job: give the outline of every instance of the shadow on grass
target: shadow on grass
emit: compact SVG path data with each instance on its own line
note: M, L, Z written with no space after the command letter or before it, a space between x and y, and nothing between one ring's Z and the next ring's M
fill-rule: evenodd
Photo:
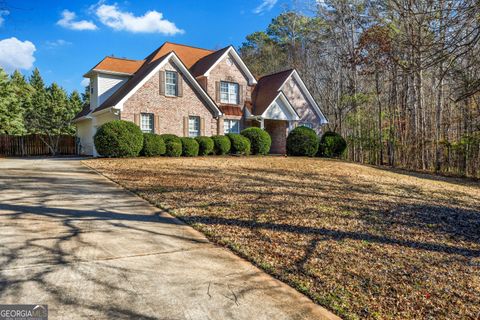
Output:
M221 225L232 226L251 229L264 229L281 232L287 232L297 234L327 237L333 240L340 241L346 239L365 241L381 244L393 245L417 249L444 253L449 254L456 254L468 257L480 257L480 250L434 243L435 242L423 242L408 240L397 239L391 237L360 232L352 232L305 226L297 226L289 224L283 224L234 219L211 216L189 216L184 219L191 222L200 223L207 225Z

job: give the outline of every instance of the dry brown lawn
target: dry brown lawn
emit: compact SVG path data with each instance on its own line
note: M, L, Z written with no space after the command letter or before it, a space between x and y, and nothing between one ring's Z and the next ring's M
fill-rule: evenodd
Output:
M278 278L290 284L320 304L347 319L480 319L480 186L477 182L368 167L344 162L318 159L270 157L207 157L203 158L102 159L85 161L85 163L202 231L212 240L228 247Z

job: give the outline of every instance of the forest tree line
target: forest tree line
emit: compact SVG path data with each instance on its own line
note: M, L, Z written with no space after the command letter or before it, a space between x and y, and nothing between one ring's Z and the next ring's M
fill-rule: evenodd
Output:
M329 120L327 128L344 136L348 142L347 159L357 162L476 177L480 176L480 3L476 0L438 0L426 1L396 0L380 1L358 0L327 0L307 2L296 1L296 5L274 19L266 30L250 34L240 48L240 53L255 75L259 76L283 70L288 66L297 69Z
M75 135L75 128L72 121L75 116L89 100L88 90L81 96L77 90L69 94L61 87L56 82L47 87L42 78L38 69L34 70L28 79L18 71L13 72L9 77L0 67L0 134L13 135L18 135L39 134L42 140L50 149L53 155L58 147L59 135Z

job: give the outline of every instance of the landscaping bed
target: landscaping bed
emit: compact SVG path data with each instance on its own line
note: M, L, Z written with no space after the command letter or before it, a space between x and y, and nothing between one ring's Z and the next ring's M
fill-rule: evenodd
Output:
M402 173L338 161L317 158L253 157L209 157L182 158L91 159L84 163L204 232L211 240L228 247L278 278L288 283L335 313L347 319L477 319L480 315L480 186L474 182L406 172Z

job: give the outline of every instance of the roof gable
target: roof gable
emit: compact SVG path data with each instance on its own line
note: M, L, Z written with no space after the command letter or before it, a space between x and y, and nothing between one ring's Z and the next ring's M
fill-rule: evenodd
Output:
M253 101L254 103L253 114L257 115L261 115L271 104L275 100L278 95L278 93L282 86L289 77L293 73L293 69L289 69L284 71L269 75L263 77L259 79L258 83L255 88L253 94Z
M187 68L191 68L196 62L205 57L215 52L215 51L184 45L167 42L166 41L163 45L149 55L145 60L150 63L162 58L164 56L173 51L181 59L183 63Z
M329 123L323 114L318 105L295 69L290 69L280 72L265 76L259 79L258 83L253 92L253 100L254 104L253 111L253 115L261 115L271 104L277 97L278 94L282 89L287 81L292 77L296 80L302 93L303 93L311 105L312 105L315 112L319 117L322 124Z
M190 69L191 73L196 77L201 76L205 74L223 55L227 50L228 52L229 47L227 47L220 50L214 52L202 58L195 63Z
M261 115L263 119L286 120L299 120L299 117L297 113L282 91L280 91L277 96L267 108Z
M196 63L191 69L192 73L195 77L202 76L207 76L208 78L210 72L214 69L217 64L230 54L248 80L249 85L253 85L257 83L257 81L255 77L248 68L236 51L233 46L229 46L204 57L198 61Z
M222 115L222 113L216 104L191 74L180 58L176 54L175 52L170 52L169 54L144 65L138 72L121 87L100 106L92 112L94 113L112 107L119 109L123 109L123 103L127 100L153 76L163 66L169 61L175 64L186 77L192 85L193 89L197 91L211 109L216 116Z
M320 119L322 125L328 123L328 121L322 112L320 108L313 97L303 81L297 71L294 69L291 75L284 82L281 86L280 89L281 91L287 80L292 76L299 85L301 91L306 97L309 102L313 107L314 110L317 114Z

